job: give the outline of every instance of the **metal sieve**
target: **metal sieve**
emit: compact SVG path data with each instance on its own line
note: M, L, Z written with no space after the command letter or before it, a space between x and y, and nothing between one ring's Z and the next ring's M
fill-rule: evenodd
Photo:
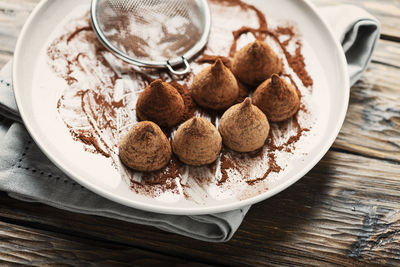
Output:
M190 72L188 60L200 51L207 42L210 30L211 22L210 13L207 0L92 0L91 7L91 21L95 32L102 43L119 58L129 63L144 67L167 68L172 74L181 75ZM172 67L183 64L183 70L176 70Z

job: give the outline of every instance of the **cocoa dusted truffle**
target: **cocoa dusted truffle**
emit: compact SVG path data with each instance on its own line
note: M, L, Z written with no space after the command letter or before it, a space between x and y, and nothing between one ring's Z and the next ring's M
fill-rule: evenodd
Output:
M192 98L202 107L217 110L225 109L231 106L239 96L239 87L236 78L228 68L224 65L219 58L214 64L205 68L195 76L190 89Z
M137 115L140 120L147 120L152 121L162 126L172 127L179 123L182 119L185 110L183 98L176 89L176 88L160 79L151 82L138 97L136 108Z
M222 139L218 131L212 123L203 118L195 117L182 124L176 131L172 144L173 151L183 163L191 165L198 166L213 163L217 158L222 146Z
M221 118L218 129L223 139L224 144L231 149L240 152L251 152L263 146L268 136L270 127L266 116L261 110L251 103L251 99L247 97L243 102L233 106L226 111Z
M293 86L285 80L278 76L279 75L274 74L271 78L262 83L256 90L253 95L253 103L263 111L267 116L270 121L275 122L283 121L291 117L299 110L300 106L300 101L299 96L297 92Z
M171 157L171 147L167 138L158 125L149 121L143 121L134 125L126 135L121 139L119 146L119 157L124 164L132 169L139 171L153 171L161 169L167 165Z
M249 85L253 86L257 86L261 83L267 79L271 77L272 74L281 72L283 67L282 62L276 54L265 42L258 40L254 42L247 45L238 51L234 56L232 66L232 70L235 76L242 82Z

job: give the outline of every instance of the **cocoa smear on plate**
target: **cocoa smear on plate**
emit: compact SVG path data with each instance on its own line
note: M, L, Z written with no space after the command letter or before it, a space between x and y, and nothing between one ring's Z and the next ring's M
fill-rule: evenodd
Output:
M118 156L118 142L136 121L135 107L137 95L153 80L160 77L171 82L183 97L185 105L185 121L196 114L206 116L216 125L222 112L212 112L198 108L192 100L188 88L194 73L187 76L181 82L173 81L165 71L143 69L128 65L111 55L98 41L92 29L87 15L80 19L82 25L54 40L48 48L49 63L58 76L63 78L69 86L62 94L57 104L58 111L74 139L84 144L87 151L99 154L111 159L113 164L130 182L132 190L138 193L158 197L162 192L169 191L177 194L182 193L186 198L190 198L190 187L203 187L214 182L217 186L224 186L230 178L230 172L235 171L241 174L247 185L252 186L266 179L271 172L280 172L283 168L277 164L275 151L291 152L295 148L295 144L308 129L301 126L296 115L289 121L273 124L282 132L290 133L289 124L294 131L283 143L276 145L273 130L263 149L250 153L238 153L223 147L219 160L211 165L202 167L187 167L173 157L168 166L157 172L145 173L136 173L124 167L120 162ZM195 59L193 64L196 73L202 68L201 64L212 63L219 57L229 69L231 65L231 59L236 51L238 41L243 34L251 33L255 39L264 40L269 36L278 44L283 52L279 53L285 57L289 66L305 87L311 88L313 81L305 68L304 58L301 52L302 44L296 37L292 26L269 29L265 15L256 8L239 0L212 0L211 4L229 7L236 6L243 10L255 12L259 25L256 29L245 26L232 31L233 39L228 55L210 55L207 48ZM268 168L258 177L249 177L250 169L260 161L268 161ZM255 89L240 84L240 96L237 101L239 103ZM300 91L292 76L285 71L281 74L288 78L301 96ZM116 85L125 79L135 82L133 87ZM296 45L295 54L288 52L288 46L294 39ZM173 137L175 129L163 129L169 138ZM303 102L300 109L307 114L308 110ZM78 76L79 71L85 73L86 77ZM216 178L219 165L220 177ZM116 94L116 88L120 88L120 94ZM280 37L287 37L285 41L281 41ZM220 46L227 46L225 42Z

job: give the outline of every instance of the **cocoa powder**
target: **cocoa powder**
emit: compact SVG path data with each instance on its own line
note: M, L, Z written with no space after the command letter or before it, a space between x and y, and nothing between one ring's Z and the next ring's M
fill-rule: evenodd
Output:
M78 28L74 31L68 36L67 35L66 42L69 43L71 39L72 39L78 34L83 31L92 31L92 27L88 26L84 26L86 27Z
M204 54L196 61L200 64L208 63L211 64L215 62L216 60L220 59L228 69L232 70L232 63L231 58L230 58L223 56L217 56ZM241 103L245 98L249 96L249 92L251 89L249 88L238 80L237 80L239 88L239 95L236 101L235 100L235 104ZM215 113L215 110L214 112L211 113Z
M285 73L283 73L282 76L288 77L291 82L292 85L294 86L299 97L301 100L302 95L300 90L299 89L297 85L294 81L292 75Z
M280 26L273 30L269 30L267 22L264 14L254 6L249 4L244 3L240 0L212 0L214 1L224 3L231 5L237 5L244 9L250 9L256 12L259 22L259 28L253 28L244 26L237 30L233 31L233 35L234 39L230 49L229 56L233 57L236 51L237 46L237 42L241 35L251 32L257 40L265 40L267 35L271 36L280 46L287 60L289 65L298 76L302 82L305 87L311 87L313 84L313 80L309 74L306 69L305 61L304 57L301 52L302 47L302 43L298 39L296 42L296 48L294 56L288 52L287 47L289 43L295 36L294 30L292 26L288 26L284 27ZM279 37L283 35L287 35L290 37L286 40L281 43Z
M307 128L302 128L298 121L298 120L297 116L294 116L293 121L294 124L296 129L296 134L289 137L288 141L286 143L285 141L285 146L287 146L291 145L295 143L299 140L303 133L303 132L307 132L311 130Z
M212 64L219 59L223 62L226 67L231 70L232 66L232 63L230 58L223 56L218 56L213 55L203 54L198 60L197 58L197 62L201 64L207 63Z
M187 84L181 84L175 81L171 81L170 84L175 87L183 99L185 105L185 109L181 123L193 117L196 111L196 106L190 95L190 93Z
M172 157L169 164L161 170L153 172L146 172L142 174L142 178L144 186L145 185L162 185L166 184L167 180L171 178L172 177L178 177L181 175L182 169L183 164L174 157ZM175 188L176 186L169 185L169 190L171 187Z
M300 40L296 40L296 47L294 55L288 52L287 48L290 40L294 39L295 34L292 26L288 26L286 27L279 27L274 31L269 31L268 33L280 46L286 58L289 65L293 70L302 82L305 87L311 87L313 84L313 80L307 71L304 57L301 52L302 48L302 44ZM279 38L282 35L289 35L289 39L283 42L281 42Z
M269 156L268 163L269 167L268 169L262 177L251 180L247 180L246 183L249 185L253 185L267 178L270 173L273 172L279 172L283 169L277 164L275 154L270 152L269 154L268 152L268 158Z
M186 53L190 48L194 46L201 36L201 30L193 23L191 23L191 18L184 16L173 16L177 14L186 14L187 10L183 7L174 5L175 13L168 9L163 10L164 12L159 12L155 11L162 8L163 2L154 4L148 4L147 8L155 12L145 16L146 4L132 8L125 14L121 14L122 12L110 12L107 16L107 20L103 20L102 30L109 41L116 47L133 57L147 60L162 61L177 57ZM172 19L175 23L171 24Z
M220 167L222 176L220 180L218 180L217 185L221 186L223 184L228 180L229 176L227 172L228 168L229 169L235 168L235 165L232 160L229 159L224 149L222 152L220 159Z
M96 59L107 68L107 81L100 80L102 88L80 90L81 110L73 110L77 113L81 112L83 116L93 119L97 124L86 130L80 129L65 122L73 137L104 156L113 158L115 145L107 143L97 129L108 132L116 141L121 130L116 127L117 119L116 110L127 108L125 100L115 101L107 97L114 88L116 79L120 77L104 57L106 50L97 40L90 26L79 27L74 31L62 36L51 45L48 50L49 58L54 61L62 58L66 59L68 71L61 75L69 85L73 86L78 83L77 79L72 75L74 66L84 70L81 60L88 60L84 53L79 53L72 58L60 51L56 44L58 42L71 42L75 39L84 36L89 43L93 43L96 48ZM257 40L265 40L269 35L280 45L289 65L305 86L312 87L313 81L306 69L304 58L301 52L302 42L297 41L295 55L290 54L287 49L288 44L296 37L292 27L279 27L274 30L268 29L267 21L263 13L253 6L238 0L211 0L217 3L240 6L240 8L255 11L259 22L259 28L242 27L232 32L234 38L230 48L229 57L217 55L200 54L197 63L213 63L217 59L221 59L225 66L231 69L231 58L236 51L237 41L241 35L250 32ZM264 147L259 151L252 153L234 154L237 158L233 160L231 151L223 150L220 157L221 179L216 183L221 186L230 180L228 170L235 169L240 172L246 167L239 161L250 159L259 160L268 152L268 168L264 175L255 179L247 180L247 184L252 185L267 178L271 172L279 172L282 168L277 164L274 151L290 151L303 134L310 129L301 127L296 116L292 119L296 130L295 135L288 137L288 141L278 146L275 145L273 136L269 137ZM162 191L171 190L177 190L177 185L173 178L182 176L185 171L181 162L173 157L168 166L157 172L143 174L140 184L131 178L131 188L138 193L156 194L155 187ZM196 112L209 116L214 125L221 113L212 112L198 108L191 98L187 85L190 75L180 82L172 81L171 83L178 91L184 100L185 106L183 121L193 117ZM153 81L153 77L132 69L140 77L143 88ZM239 83L240 93L238 103L248 96L251 89ZM57 105L59 113L64 104L65 95L62 95ZM290 74L282 73L290 79L300 96L300 91ZM278 124L279 129L287 128L287 122ZM281 43L279 37L285 35L290 37ZM160 72L158 76L169 75L164 72ZM303 103L301 108L304 112L307 108ZM183 195L189 196L184 190ZM168 129L171 133L174 129Z
M258 9L253 5L245 3L240 0L211 0L220 4L233 5L238 6L244 10L251 10L255 12L258 19L259 24L259 28L253 28L244 26L237 30L232 32L234 39L233 43L231 45L229 55L231 57L233 57L236 51L237 45L237 41L243 33L244 34L250 32L254 35L256 39L261 40L265 39L268 32L268 26L266 18L264 14Z

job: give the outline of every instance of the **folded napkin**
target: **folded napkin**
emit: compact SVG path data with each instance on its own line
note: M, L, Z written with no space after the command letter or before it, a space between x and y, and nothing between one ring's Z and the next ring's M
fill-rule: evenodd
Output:
M355 84L360 78L363 73L366 69L370 61L378 39L380 35L380 24L375 17L363 9L350 5L340 5L325 7L319 9L321 15L328 23L335 36L341 43L347 60L351 86Z
M14 98L12 87L11 70L11 63L9 62L0 73L0 190L5 191L12 197L25 201L42 203L58 208L80 213L102 216L140 224L151 225L163 230L206 241L215 242L228 241L238 228L248 210L249 206L240 209L222 213L197 216L184 216L159 214L131 208L116 203L102 197L82 187L69 178L50 162L35 144L22 124ZM367 66L379 35L379 23L370 15L361 9L351 6L339 6L320 9L331 26L336 36L342 43L348 62L352 84L358 79Z

